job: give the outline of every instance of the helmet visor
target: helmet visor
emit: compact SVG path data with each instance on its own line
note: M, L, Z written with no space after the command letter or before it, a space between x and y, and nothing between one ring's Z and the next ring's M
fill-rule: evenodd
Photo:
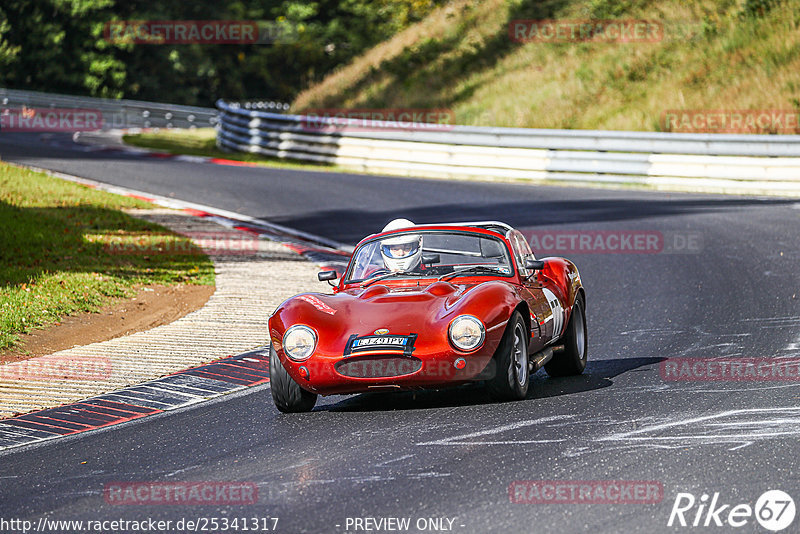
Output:
M411 256L417 252L419 248L419 243L415 241L416 242L396 243L398 244L381 245L381 250L385 256L394 259L402 259Z

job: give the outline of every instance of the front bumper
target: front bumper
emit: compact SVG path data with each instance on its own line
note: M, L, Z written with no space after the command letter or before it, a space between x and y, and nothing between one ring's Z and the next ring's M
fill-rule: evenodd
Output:
M322 395L356 393L385 389L397 389L402 390L449 386L487 378L485 371L496 348L485 346L472 353L462 353L455 351L446 351L426 354L416 350L412 356L406 356L395 353L350 356L315 354L303 362L296 362L286 357L282 350L278 352L279 358L292 378L303 388Z

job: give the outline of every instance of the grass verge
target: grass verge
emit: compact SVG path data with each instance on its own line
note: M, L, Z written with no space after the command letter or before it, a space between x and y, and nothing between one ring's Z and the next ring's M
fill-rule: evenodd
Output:
M175 154L199 156L232 160L256 164L261 166L297 170L305 170L346 171L334 165L302 163L255 154L223 151L216 146L216 132L212 127L192 130L162 130L138 134L128 134L123 136L123 141L132 146Z
M330 74L324 80L301 92L291 106L294 113L316 108L424 108L453 110L456 124L515 127L655 131L669 131L674 128L665 118L667 110L777 110L800 113L800 4L793 0L664 0L658 3L641 0L454 0ZM509 35L509 24L518 20L555 20L565 21L646 20L661 25L661 37L652 41L626 42L520 42ZM784 130L774 132L771 123L757 128L760 133L791 133Z
M120 210L127 208L151 208L150 204L139 200L100 191L0 162L0 228L5 229L0 234L0 349L12 346L18 339L17 334L58 322L61 317L74 313L95 311L114 298L132 296L136 285L155 284L173 285L178 283L214 285L214 267L208 257L186 237L180 236L160 226L137 219Z

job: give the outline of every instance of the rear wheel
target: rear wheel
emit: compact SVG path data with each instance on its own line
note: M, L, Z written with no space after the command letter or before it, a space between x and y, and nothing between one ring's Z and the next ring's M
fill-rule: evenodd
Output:
M574 304L570 320L563 338L564 350L554 354L553 358L544 367L549 376L561 376L578 375L584 372L587 360L587 343L584 297L579 293Z
M270 382L272 397L275 404L279 411L286 413L290 413L307 412L312 410L317 400L317 394L309 392L300 387L291 377L281 363L274 348L270 346L270 357L269 364Z
M521 315L515 311L512 315L500 344L494 356L495 372L493 377L488 380L487 387L491 395L498 400L519 400L524 399L527 393L530 381L528 350L528 332Z

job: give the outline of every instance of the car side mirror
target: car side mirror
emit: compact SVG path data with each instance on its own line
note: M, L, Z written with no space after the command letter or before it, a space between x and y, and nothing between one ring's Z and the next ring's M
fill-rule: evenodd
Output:
M337 279L338 275L336 271L332 270L328 270L326 271L322 271L318 273L318 277L319 281L328 281L329 284L332 285L331 281Z
M541 260L526 259L524 265L526 270L531 270L536 271L544 269L545 261Z
M421 263L425 265L429 265L442 262L439 254L423 254L422 257Z

